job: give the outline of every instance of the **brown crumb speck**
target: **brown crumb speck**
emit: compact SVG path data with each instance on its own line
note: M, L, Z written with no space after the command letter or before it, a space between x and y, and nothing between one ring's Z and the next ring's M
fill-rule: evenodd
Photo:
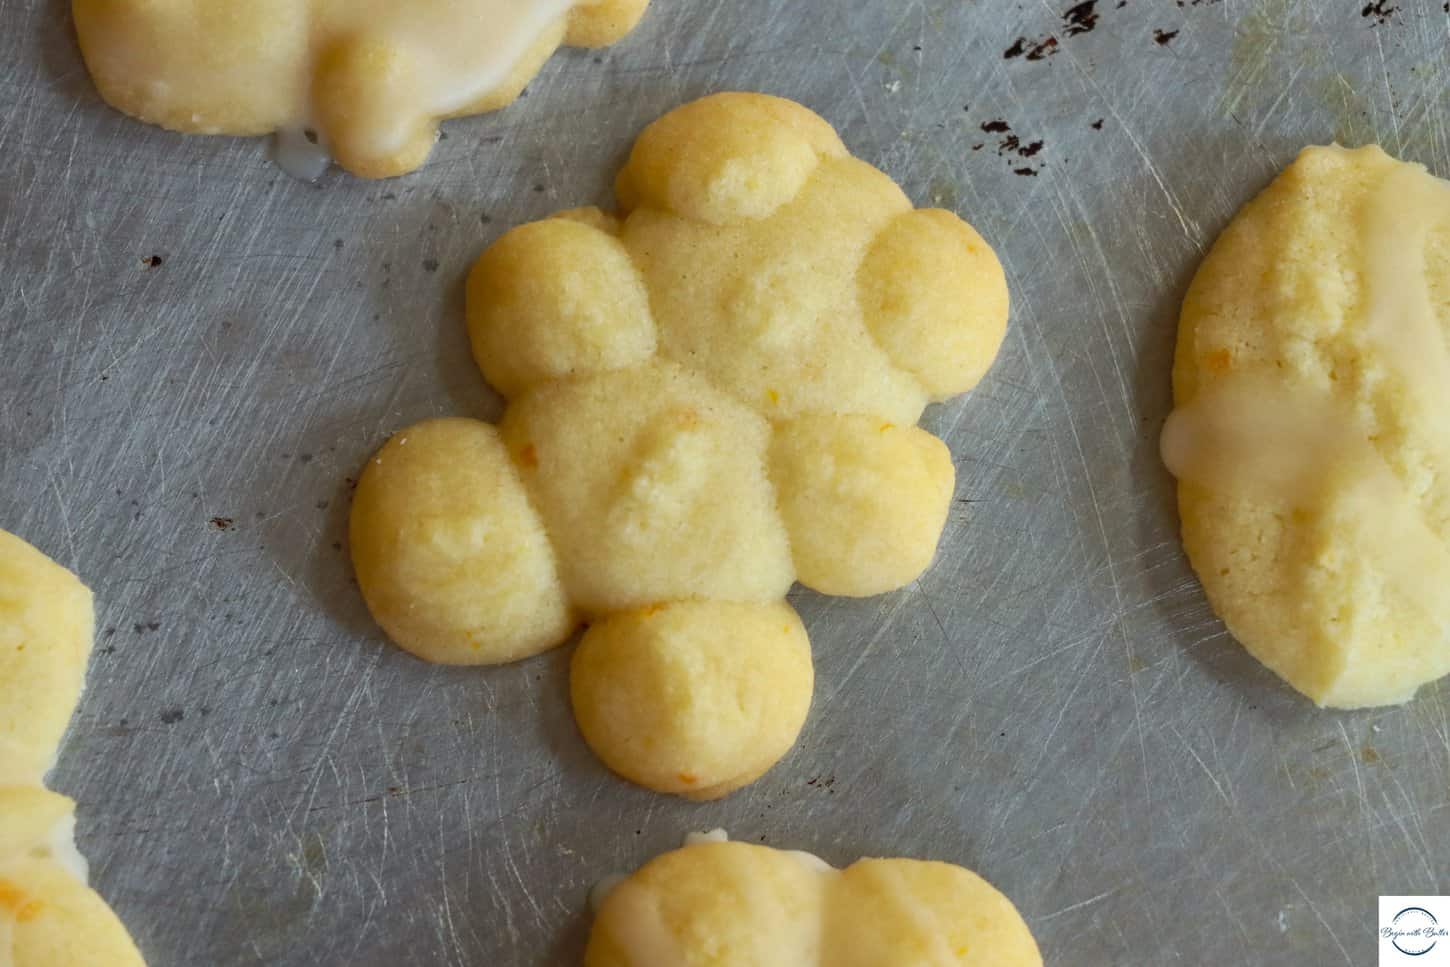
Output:
M1372 18L1374 22L1372 26L1386 25L1394 15L1399 11L1399 7L1391 4L1389 0L1373 0L1373 2L1366 3L1361 11L1361 16L1367 19Z
M1095 11L1097 0L1085 0L1066 10L1062 16L1065 32L1069 37L1089 32L1097 26L1099 14Z

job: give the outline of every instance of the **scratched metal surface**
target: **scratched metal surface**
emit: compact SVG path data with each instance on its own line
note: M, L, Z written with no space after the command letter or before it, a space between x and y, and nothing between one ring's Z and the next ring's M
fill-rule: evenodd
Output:
M944 857L978 869L1016 900L1053 964L1369 964L1377 893L1450 893L1450 688L1433 686L1408 708L1355 714L1317 713L1244 655L1211 615L1177 545L1168 479L1155 458L1177 302L1198 259L1230 215L1306 142L1372 140L1448 174L1446 20L1440 0L1401 0L1389 16L1362 15L1360 0L1101 2L1094 29L1068 33L1063 1L840 4L824 0L660 0L640 32L612 51L557 57L521 104L499 116L454 123L425 171L384 185L332 174L317 188L278 175L260 142L176 137L126 120L99 104L79 63L62 1L0 0L0 361L0 520L82 573L98 592L102 638L54 783L81 801L80 834L96 878L154 964L554 965L578 962L589 884L709 826L846 861L864 853ZM999 247L1016 296L1012 329L998 364L980 390L927 416L957 455L959 496L936 568L908 591L859 603L794 594L815 641L819 694L799 748L763 781L725 802L701 806L656 797L613 780L580 745L565 702L565 651L492 672L429 668L386 646L359 602L342 552L349 477L392 429L433 414L497 414L464 349L460 282L475 254L509 225L606 198L610 176L641 125L686 99L724 88L758 88L804 100L839 126L852 149L896 177L916 200L957 208Z

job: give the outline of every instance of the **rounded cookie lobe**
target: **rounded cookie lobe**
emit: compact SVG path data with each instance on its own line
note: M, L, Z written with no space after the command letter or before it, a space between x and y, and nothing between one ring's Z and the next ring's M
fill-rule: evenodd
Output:
M879 234L860 269L859 296L867 327L895 364L918 378L933 400L941 401L970 390L981 380L996 358L1005 335L1009 309L1009 297L1005 274L994 252L971 226L950 212L933 209L904 212Z
M909 859L864 859L845 869L831 891L823 935L827 938L822 963L837 967L943 967L949 965L1008 967L1040 967L1043 961L1031 932L1011 901L980 876L957 865Z
M1441 591L1450 577L1450 483L1438 470L1450 461L1444 414L1450 407L1450 361L1445 347L1450 328L1450 187L1374 148L1351 149L1307 148L1219 237L1184 299L1174 371L1175 411L1165 426L1162 455L1177 477L1185 549L1217 614L1255 657L1321 706L1356 707L1402 703L1422 684L1450 672L1450 602Z
M365 179L392 177L420 167L432 150L437 130L435 121L420 110L419 104L426 82L416 55L405 48L367 34L357 37L350 36L329 46L318 60L313 87L317 123L326 134L329 148L340 165Z
M842 157L847 152L832 128L820 118L794 102L758 94L722 93L682 105L649 125L640 135L615 186L625 210L644 205L669 211L689 219L720 225L768 217L798 194L823 157Z
M656 336L644 283L621 242L611 234L574 218L557 217L511 229L481 256L470 273L467 289L467 319L475 360L491 385L510 398L531 385L639 364L655 354Z
M139 967L143 962L128 934L104 901L85 885L87 867L74 845L74 802L40 786L81 694L94 628L93 596L77 577L19 538L0 529L0 962L17 967L93 964Z
M38 783L49 768L81 693L94 630L94 611L91 592L70 572L18 537L0 530L0 783Z
M899 427L870 416L812 416L777 424L771 446L770 465L800 582L822 593L858 597L879 594L908 585L930 565L946 520L955 483L955 472L949 450L939 439L916 427Z
M584 967L717 967L748 964L754 967L806 967L819 962L821 923L819 912L826 881L819 867L802 861L797 854L739 842L700 843L656 857L608 893L599 910L589 938Z
M55 967L59 965L105 965L109 967L143 967L144 962L128 932L103 899L54 860L23 858L0 869L0 918L9 915L11 956L14 967Z
M576 720L586 741L605 764L625 778L652 789L699 799L714 799L757 779L791 748L803 725L811 702L813 674L808 637L797 615L786 603L752 604L699 600L657 605L610 617L589 627L572 661L571 693Z
M368 462L357 484L350 521L351 551L361 590L376 620L397 644L419 657L438 663L463 665L496 664L524 658L560 644L571 632L575 623L557 573L548 539L493 425L455 417L428 421L400 431Z

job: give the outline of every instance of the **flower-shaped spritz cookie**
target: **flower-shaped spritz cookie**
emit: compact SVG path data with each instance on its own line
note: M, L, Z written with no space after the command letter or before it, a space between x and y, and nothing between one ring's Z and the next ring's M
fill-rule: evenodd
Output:
M701 841L660 856L609 890L602 899L586 952L585 967L743 967L749 965L799 967L1040 967L1042 960L1034 938L1011 901L988 882L964 868L946 863L905 859L864 859L840 870L809 854L735 842Z
M309 130L325 144L343 167L363 177L388 177L417 169L430 154L440 119L498 110L514 100L559 45L598 47L617 41L638 22L649 0L175 0L73 0L74 18L86 64L103 98L119 110L147 122L186 133L248 135Z
M500 427L462 419L438 420L403 430L384 446L361 476L352 518L352 549L362 590L381 625L400 646L428 660L464 664L506 662L558 645L582 618L590 624L572 664L572 702L585 739L615 772L654 789L701 798L722 795L758 777L790 748L808 711L813 676L805 630L783 598L794 580L828 594L870 596L908 585L930 565L955 485L952 460L942 441L914 426L926 404L969 390L987 370L1004 336L1009 301L1003 272L988 244L948 211L917 211L889 177L850 156L829 124L796 103L761 95L725 94L690 103L645 130L617 182L622 218L580 210L512 230L482 255L468 282L468 321L476 358L487 379L511 401Z
M128 934L104 901L86 886L86 866L73 845L74 802L41 786L82 690L94 623L92 596L75 576L14 535L0 530L0 963L17 967L56 967L60 965L98 965L132 967L143 962Z

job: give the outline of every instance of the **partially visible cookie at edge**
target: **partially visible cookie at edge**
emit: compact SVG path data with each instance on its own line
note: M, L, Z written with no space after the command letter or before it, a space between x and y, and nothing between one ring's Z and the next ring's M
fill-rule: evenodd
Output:
M142 967L143 961L128 933L103 899L87 886L87 866L74 845L75 802L41 786L82 690L94 627L93 595L73 574L21 539L0 529L0 962L10 967L68 967L72 965Z
M243 5L226 0L73 0L73 16L85 63L104 101L139 120L184 133L246 135L281 133L306 150L303 132L353 174L371 178L396 176L420 167L432 150L439 120L499 110L515 100L559 46L600 47L616 42L636 26L649 0L350 0L347 4L317 0L253 0Z
M1178 480L1184 546L1216 612L1253 655L1320 706L1348 708L1398 704L1450 670L1450 551L1450 383L1450 185L1373 147L1353 149L1311 146L1226 228L1197 274L1183 305L1173 377L1176 408L1165 427L1162 454Z

